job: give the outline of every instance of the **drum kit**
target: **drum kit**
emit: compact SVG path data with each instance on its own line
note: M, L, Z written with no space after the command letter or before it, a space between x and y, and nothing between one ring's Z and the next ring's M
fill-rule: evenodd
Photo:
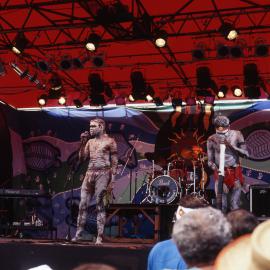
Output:
M188 151L186 150L182 153L181 151L181 156L167 163L167 167L166 170L155 170L155 164L152 160L152 172L147 174L148 176L143 184L136 194L133 200L134 203L143 204L167 204L176 203L183 196L190 194L195 194L199 196L204 196L205 188L208 179L204 168L206 159L203 153L194 155L193 151Z

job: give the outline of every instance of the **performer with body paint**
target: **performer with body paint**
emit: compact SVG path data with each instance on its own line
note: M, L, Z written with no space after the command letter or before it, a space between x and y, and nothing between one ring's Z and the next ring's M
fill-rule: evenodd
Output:
M97 229L98 233L96 241L96 244L101 244L102 242L104 228L106 220L106 216L104 200L107 191L111 191L114 187L115 177L117 170L118 159L117 154L117 146L115 140L107 135L105 131L105 121L99 118L97 118L90 121L90 134L91 138L88 140L84 138L87 137L87 131L81 134L81 146L79 152L79 159L82 160L89 158L89 164L81 188L81 198L77 222L77 230L73 241L77 241L83 239L81 234L84 229L87 216L87 212L91 199L95 195L96 199L97 221Z
M240 204L240 198L243 181L242 169L240 165L240 155L248 157L248 153L244 138L240 131L230 129L230 123L229 119L225 116L219 115L214 120L214 124L216 131L216 133L210 136L207 141L208 166L214 171L215 185L215 191L217 196L218 190L218 173L220 169L220 162L224 163L224 180L223 184L222 205L222 211L226 213L229 209L231 210L238 209ZM221 149L220 145L225 145L225 153ZM222 158L220 154L222 151L224 154Z

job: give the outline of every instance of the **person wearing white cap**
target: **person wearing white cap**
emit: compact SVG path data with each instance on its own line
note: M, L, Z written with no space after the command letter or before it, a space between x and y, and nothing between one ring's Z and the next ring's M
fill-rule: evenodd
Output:
M179 270L186 269L187 267L174 242L172 239L169 239L164 241L159 242L152 248L148 257L148 261L147 270ZM205 207L209 205L207 201L203 198L195 195L186 195L180 199L178 208L173 219L174 223L177 220L181 219L182 216L196 209L196 208Z

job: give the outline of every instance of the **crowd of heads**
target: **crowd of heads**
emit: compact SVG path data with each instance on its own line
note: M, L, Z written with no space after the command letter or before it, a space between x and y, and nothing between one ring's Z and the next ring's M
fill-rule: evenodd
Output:
M183 208L182 215L176 213L177 219L173 228L172 237L182 257L189 268L194 267L201 269L229 270L234 269L251 270L263 270L270 269L270 221L266 221L260 224L255 216L247 210L239 209L229 212L226 216L219 210L211 207L204 203L202 198L194 196L186 196L180 201L180 205L176 211ZM187 208L189 210L184 212Z

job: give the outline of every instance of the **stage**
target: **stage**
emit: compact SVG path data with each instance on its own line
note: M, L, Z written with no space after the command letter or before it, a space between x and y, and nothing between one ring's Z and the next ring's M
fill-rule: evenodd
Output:
M146 244L110 243L105 243L99 247L91 242L86 242L74 243L61 241L15 239L5 238L0 238L0 244L1 270L25 270L39 265L46 264L50 266L54 270L71 270L75 267L83 263L106 263L116 267L118 269L133 270L146 269L147 261L147 257L152 245Z

